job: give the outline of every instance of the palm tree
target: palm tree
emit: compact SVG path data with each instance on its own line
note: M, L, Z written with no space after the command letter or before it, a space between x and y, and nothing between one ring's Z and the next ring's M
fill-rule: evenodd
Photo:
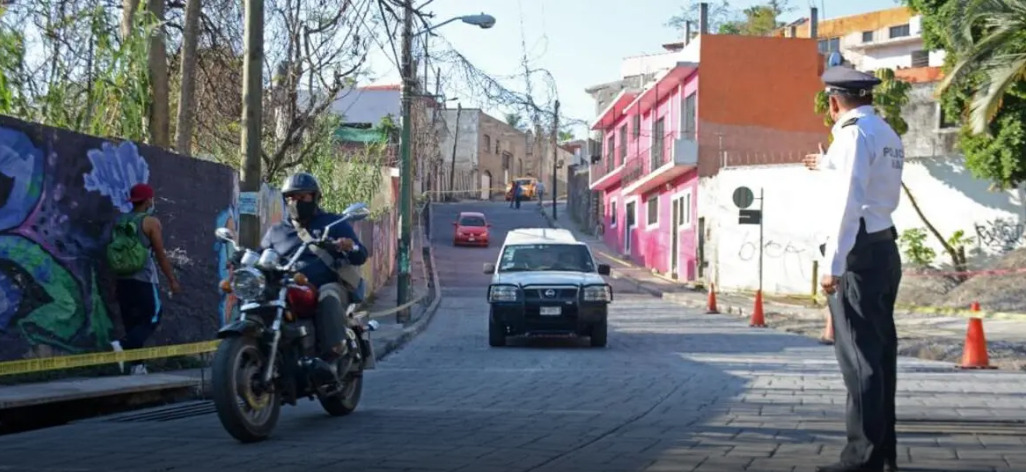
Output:
M959 9L948 35L956 63L938 87L938 93L944 93L954 84L968 84L969 90L974 96L969 108L970 113L968 125L973 135L987 132L989 124L1001 106L1002 100L1012 85L1026 77L1026 0L967 0Z
M513 127L518 129L522 129L524 125L523 124L522 116L517 113L507 113L505 116L505 120L507 124Z

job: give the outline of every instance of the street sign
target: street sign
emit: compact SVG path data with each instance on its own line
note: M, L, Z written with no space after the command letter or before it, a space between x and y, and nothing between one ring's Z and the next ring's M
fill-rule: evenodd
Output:
M738 222L742 225L748 224L749 225L760 225L762 221L762 210L756 210L740 209L739 212L739 218Z
M751 206L754 202L754 194L750 188L742 186L735 189L732 198L736 206L740 209L745 209Z

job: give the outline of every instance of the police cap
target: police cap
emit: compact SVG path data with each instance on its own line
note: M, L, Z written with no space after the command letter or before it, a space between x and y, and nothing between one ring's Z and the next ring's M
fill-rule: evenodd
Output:
M872 75L843 66L835 66L827 69L823 74L821 78L826 86L826 94L833 95L866 96L872 93L872 89L877 85L881 83L880 79Z

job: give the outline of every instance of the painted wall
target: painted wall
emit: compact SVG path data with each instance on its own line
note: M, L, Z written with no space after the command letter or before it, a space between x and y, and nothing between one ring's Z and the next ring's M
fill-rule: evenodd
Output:
M706 218L710 277L723 290L755 290L758 280L758 226L738 225L737 220L738 211L730 197L738 186L748 186L757 196L760 188L765 191L764 214L764 291L772 293L811 294L813 261L820 260L818 247L823 241L826 233L819 223L819 216L835 210L824 206L823 200L816 197L828 191L819 175L798 164L724 169L714 178L703 179L699 186L699 216ZM931 158L905 161L904 180L925 214L946 238L959 229L978 240L970 252L971 264L974 268L984 267L994 256L1024 245L1024 197L1021 191L989 192L987 182L976 179L968 173L961 158ZM925 226L904 196L894 216L898 232ZM942 249L931 238L927 240L939 255L937 263L946 263Z
M162 344L209 340L219 326L218 259L211 254L215 224L220 216L234 213L235 173L228 167L129 142L116 142L0 117L0 360L87 352L109 349L109 341L120 335L122 330L113 291L113 281L105 265L103 254L114 217L131 209L125 201L131 185L147 181L157 191L156 211L164 226L166 244L185 293L165 303L164 320L151 342Z

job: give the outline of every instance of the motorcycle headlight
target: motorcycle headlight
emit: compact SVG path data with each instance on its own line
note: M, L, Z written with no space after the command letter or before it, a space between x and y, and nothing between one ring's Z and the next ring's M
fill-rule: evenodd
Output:
M518 289L514 286L492 286L489 291L489 302L512 302L517 300Z
M592 302L610 302L612 297L610 286L601 285L603 286L591 286L585 287L582 295L583 301Z
M257 269L249 267L245 267L234 271L231 287L237 297L244 300L253 300L261 297L266 287L265 278L263 274Z

